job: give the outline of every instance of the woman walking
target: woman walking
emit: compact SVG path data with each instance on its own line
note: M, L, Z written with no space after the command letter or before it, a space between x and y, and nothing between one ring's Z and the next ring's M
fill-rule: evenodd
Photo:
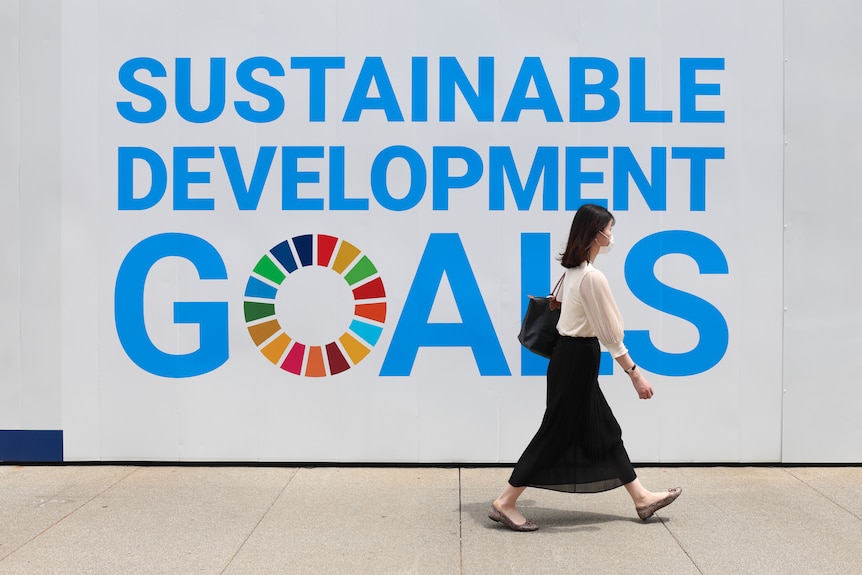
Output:
M607 253L613 246L614 217L605 207L586 203L575 213L565 251L561 256L561 263L567 269L561 290L562 307L557 329L561 336L550 359L547 374L547 404L541 427L523 453L502 493L491 505L489 517L515 531L535 531L539 526L524 517L516 507L517 500L527 486L573 493L596 493L624 486L634 502L638 516L644 520L674 501L681 492L680 487L657 493L647 490L639 481L622 442L621 430L598 384L600 341L630 378L640 399L651 399L653 388L631 359L623 342L623 321L605 276L592 265L599 254Z

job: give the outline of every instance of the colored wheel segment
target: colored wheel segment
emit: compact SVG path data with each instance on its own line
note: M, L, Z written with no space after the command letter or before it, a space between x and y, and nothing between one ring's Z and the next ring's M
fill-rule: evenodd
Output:
M308 234L294 237L278 244L261 257L255 266L246 285L243 308L247 329L256 347L271 363L292 374L308 377L323 377L344 372L363 360L379 340L386 317L385 289L376 267L355 245L336 237L320 234ZM354 301L354 314L347 331L326 344L320 346L303 343L285 333L276 316L275 302L279 287L296 271L309 266L326 268L340 275L350 288Z

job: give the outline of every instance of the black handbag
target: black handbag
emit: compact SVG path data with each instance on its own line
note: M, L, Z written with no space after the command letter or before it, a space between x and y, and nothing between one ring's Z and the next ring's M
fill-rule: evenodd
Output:
M561 311L561 304L556 297L565 274L562 275L550 295L542 297L530 295L526 312L522 320L520 331L518 335L519 342L530 351L546 358L550 357L559 337L556 327Z

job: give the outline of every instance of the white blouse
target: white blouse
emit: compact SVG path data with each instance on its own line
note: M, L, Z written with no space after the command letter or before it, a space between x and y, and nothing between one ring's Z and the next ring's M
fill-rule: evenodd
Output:
M605 275L587 261L577 267L567 269L560 293L562 300L561 314L556 328L561 335L576 337L596 337L615 359L628 351L623 342L624 333L622 316L614 299Z

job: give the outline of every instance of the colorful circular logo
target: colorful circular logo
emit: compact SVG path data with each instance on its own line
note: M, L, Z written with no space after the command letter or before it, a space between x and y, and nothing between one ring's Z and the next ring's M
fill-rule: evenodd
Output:
M260 352L271 362L287 372L308 377L324 377L346 371L366 357L381 335L386 315L385 289L376 267L358 248L348 242L332 236L320 234L308 234L294 237L275 246L258 261L248 281L244 296L244 316L249 334ZM326 345L306 345L284 332L276 317L275 302L278 289L289 275L299 269L307 266L315 266L332 270L344 279L352 293L354 302L354 314L347 331Z

